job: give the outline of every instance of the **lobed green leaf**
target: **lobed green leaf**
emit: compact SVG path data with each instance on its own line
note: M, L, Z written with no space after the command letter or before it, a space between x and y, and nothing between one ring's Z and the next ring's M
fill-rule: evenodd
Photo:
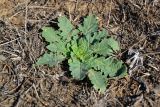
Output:
M60 37L58 36L59 32L54 30L52 27L43 27L42 30L43 30L42 33L42 37L44 37L47 42L52 43L60 40Z
M104 75L106 77L110 76L111 77L118 76L122 76L126 75L126 71L127 71L125 66L123 65L122 61L118 60L113 57L106 58L104 57L98 57L100 58L96 58L90 62L91 65L94 69L99 71L100 70Z
M83 34L84 35L92 34L93 33L97 31L98 29L98 22L95 16L94 15L91 15L87 16L84 20L83 25L79 25L79 28L78 28Z
M48 64L50 67L55 66L58 62L62 62L60 61L64 60L64 56L59 54L57 55L56 55L52 53L45 53L44 55L40 57L36 63L36 65L44 65Z
M102 39L108 35L106 29L102 29L102 31L96 32L94 33L93 37L90 37L90 42L91 44L93 43L94 44L100 42ZM87 35L87 36L89 36ZM89 38L89 37L88 38Z
M94 89L96 89L98 92L98 90L103 93L106 89L107 84L106 80L101 73L102 72L98 72L92 69L88 71L88 76L90 80L93 85Z
M71 76L72 75L74 79L81 80L82 80L86 77L86 73L87 71L85 65L78 60L74 55L72 52L72 56L71 60L70 58L68 62L70 67L69 68L71 72Z
M119 51L120 49L118 42L112 38L108 38L106 42L107 42L108 46L110 46L111 47L113 51Z
M62 36L64 40L68 38L71 38L71 34L70 36L71 31L75 28L74 27L68 19L64 16L60 17L58 19L59 24L58 22L59 30L62 31L60 35Z
M62 41L57 42L53 43L52 43L47 46L47 49L51 51L52 52L59 53L63 53L61 54L66 55L67 51L66 47L66 43Z
M108 40L106 38L104 39L100 42L95 44L91 47L93 52L94 53L99 54L105 56L111 55L113 52L112 48L108 45Z

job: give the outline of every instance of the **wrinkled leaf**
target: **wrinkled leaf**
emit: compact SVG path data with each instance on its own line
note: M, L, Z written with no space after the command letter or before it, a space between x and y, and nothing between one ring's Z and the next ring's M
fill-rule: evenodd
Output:
M98 90L103 93L106 89L107 83L105 79L101 73L102 72L98 72L92 69L88 71L88 76L90 80L93 85L94 89L96 89L98 92Z
M44 37L46 41L52 43L50 42L55 42L60 40L60 37L58 35L59 32L55 31L52 27L43 27L42 30L43 30L42 33L42 37Z
M71 36L72 38L73 36L73 40L77 40L78 38L78 36L79 30L75 29L73 31L72 29Z
M71 60L70 58L68 62L70 67L69 68L71 72L71 74L73 77L74 78L78 80L83 80L85 78L87 70L86 72L86 68L84 64L79 61L76 57L73 57L73 54Z
M67 53L66 46L65 42L61 41L58 42L49 44L47 47L47 49L53 52L62 53L65 55Z
M123 64L119 70L117 72L115 76L117 76L121 78L127 75L127 69L126 65Z
M62 30L61 35L63 38L64 39L70 38L72 36L70 35L69 35L73 29L74 27L68 19L64 16L60 17L58 19L59 24L58 22L58 25L61 32Z
M97 70L101 70L101 71L105 76L106 77L110 76L111 77L116 76L120 75L118 76L122 75L121 76L124 74L125 76L126 71L124 67L123 69L122 61L120 61L114 58L115 57L110 57L106 59L105 57L101 57L97 58L93 60L91 61L93 62L90 62L93 68L95 68Z
M106 42L107 42L108 46L109 46L115 51L121 50L120 49L118 42L112 38L108 38Z
M87 16L84 20L83 25L79 25L79 30L85 35L86 35L96 32L98 29L98 23L96 17L94 15L91 15Z
M111 47L109 46L107 41L109 41L107 39L103 39L101 42L94 45L93 45L92 49L94 54L95 53L105 56L110 55L113 53L113 52Z
M72 42L72 47L71 47L73 52L76 56L78 58L83 61L84 61L90 56L91 52L90 50L89 52L88 44L87 40L83 38L82 38L80 39L79 39L78 43L76 42Z
M105 57L101 57L94 59L91 63L92 67L96 69L97 70L102 70L100 71L105 72L107 69L108 71L108 68L112 62L112 60L108 58L107 60Z
M90 43L95 43L93 42L97 43L106 36L107 36L107 32L106 29L102 29L102 31L96 32L94 33L93 37L90 37ZM90 35L89 34L89 36L90 36ZM89 38L89 37L88 36L88 38Z
M112 57L107 61L111 61L110 60L112 61L107 70L105 71L104 72L105 75L110 75L108 76L112 77L116 76L117 72L122 68L122 63L123 65L122 61L116 59Z
M64 56L59 54L57 55L52 54L54 53L45 53L44 55L40 57L36 63L36 65L46 65L47 64L51 67L57 64L57 63L62 61L63 59L64 61Z

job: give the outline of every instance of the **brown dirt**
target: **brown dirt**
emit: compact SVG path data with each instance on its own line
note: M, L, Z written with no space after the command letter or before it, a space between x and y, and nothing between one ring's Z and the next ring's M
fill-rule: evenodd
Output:
M160 103L160 36L160 4L159 0L1 0L0 3L0 107L56 107L76 107L84 106L87 107L119 107L123 106L144 107L158 107ZM60 14L65 15L76 25L81 22L81 18L91 13L96 14L99 20L100 27L104 27L120 42L122 50L119 54L120 58L129 65L131 64L126 62L130 57L126 54L130 48L135 49L140 52L143 59L143 67L139 67L133 70L132 75L121 79L117 78L110 80L108 88L104 95L99 94L91 87L90 83L86 82L85 80L81 82L74 81L70 76L66 76L67 71L61 69L60 67L52 68L45 66L36 67L32 66L40 55L44 53L45 49L45 44L42 39L40 30L43 26L50 25L55 25L55 20Z

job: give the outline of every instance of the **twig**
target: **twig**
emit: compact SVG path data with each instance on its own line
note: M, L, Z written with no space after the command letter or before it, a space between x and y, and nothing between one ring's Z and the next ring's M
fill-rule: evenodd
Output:
M69 14L69 20L72 21L72 15L71 17L70 7L68 8Z
M160 52L151 52L143 54L144 55L151 55L160 54Z
M109 14L107 22L107 25L106 26L108 27L110 22L110 18L112 7L112 0L111 0L110 5Z
M50 7L40 6L28 6L28 8L35 8L48 9L54 9L54 7Z
M135 4L135 2L134 4L132 0L128 0L131 4L139 9L141 9L141 7Z
M150 64L146 64L157 71L160 71L158 68Z
M12 40L1 44L0 45L1 46L8 44L17 40L21 38L22 37L18 37L18 38Z
M58 23L56 21L48 20L38 20L30 19L26 19L30 22L45 22L49 23L47 22Z
M25 34L24 34L26 46L28 47L26 34L27 34L27 23L28 11L28 0L26 0L25 9L26 7L25 14L25 26L24 24L25 28Z

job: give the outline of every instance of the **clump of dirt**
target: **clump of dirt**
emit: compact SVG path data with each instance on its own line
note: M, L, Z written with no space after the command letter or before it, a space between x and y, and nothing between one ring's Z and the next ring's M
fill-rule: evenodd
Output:
M0 106L4 107L25 106L51 107L56 106L89 106L87 107L94 106L106 107L115 106L135 106L158 107L160 100L160 87L159 89L160 81L159 77L160 65L160 2L156 0L141 1L137 0L80 0L43 0L39 1L33 0L1 0L0 3L1 7L0 8ZM119 41L122 49L117 55L128 65L128 70L130 74L124 78L115 78L109 81L108 88L104 94L100 94L93 89L88 82L83 81L81 82L76 82L66 74L67 70L63 69L59 66L51 68L47 66L41 66L37 67L33 66L37 59L41 55L45 52L45 44L41 36L41 27L50 25L56 27L56 19L61 15L66 15L71 20L74 25L78 25L83 17L89 14L95 14L98 19L100 28L102 27L106 28L111 35ZM133 60L129 64L127 60L131 57L128 54L129 50L134 50L143 60L142 67L135 64L133 68L129 68Z

